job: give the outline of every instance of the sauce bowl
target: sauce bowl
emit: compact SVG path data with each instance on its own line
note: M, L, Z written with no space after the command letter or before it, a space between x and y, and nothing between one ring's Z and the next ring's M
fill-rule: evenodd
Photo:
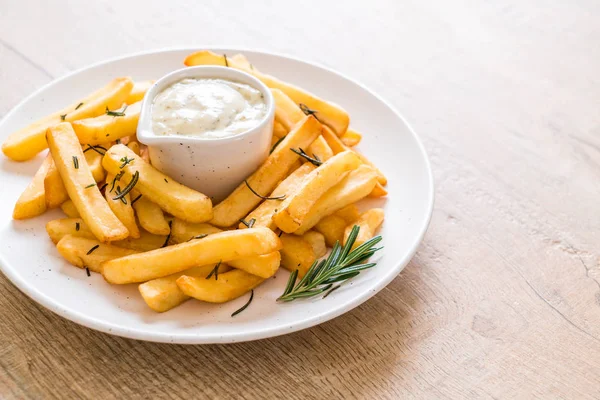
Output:
M140 143L147 145L152 165L162 172L183 184L210 196L214 205L222 200L261 165L268 156L271 144L275 107L271 91L258 79L242 71L227 67L217 66L198 66L184 68L170 73L155 82L144 97L137 129L137 137ZM264 98L266 106L266 115L253 128L232 136L213 138L179 135L158 135L153 132L152 121L152 107L156 96L166 88L175 83L186 78L217 78L247 84L260 91Z

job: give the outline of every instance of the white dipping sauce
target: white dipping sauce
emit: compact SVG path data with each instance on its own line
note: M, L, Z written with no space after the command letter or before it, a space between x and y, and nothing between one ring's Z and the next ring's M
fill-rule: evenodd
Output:
M207 138L220 138L234 136L257 126L265 116L267 108L263 94L258 90L246 84L220 79L200 78L202 79L184 79L166 88L155 97L152 108L152 127L155 135L180 135Z

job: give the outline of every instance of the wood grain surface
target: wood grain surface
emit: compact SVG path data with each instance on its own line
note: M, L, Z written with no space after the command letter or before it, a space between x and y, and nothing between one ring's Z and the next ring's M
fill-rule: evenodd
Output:
M138 51L173 46L229 45L272 50L322 63L359 80L389 100L408 119L423 140L432 161L436 184L436 204L432 224L416 256L402 274L377 296L351 312L318 327L274 339L232 345L182 346L147 343L113 337L71 323L38 306L0 275L0 397L4 399L216 398L220 399L373 398L600 398L600 45L599 2L590 0L558 1L383 0L338 2L305 0L301 2L240 1L153 1L0 0L0 116L6 113L30 92L70 71L104 59Z

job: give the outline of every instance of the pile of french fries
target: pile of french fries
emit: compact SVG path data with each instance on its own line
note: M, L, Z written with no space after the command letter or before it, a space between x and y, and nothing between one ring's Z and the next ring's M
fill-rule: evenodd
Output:
M154 168L150 162L146 146L136 140L136 129L144 95L153 81L134 82L129 78L117 78L87 97L10 135L1 148L6 156L17 161L29 160L45 149L50 149L39 169L16 203L13 215L15 219L32 218L59 206L67 217L47 222L46 230L61 255L74 266L102 275L111 284L137 283L142 297L151 309L164 313L190 298L213 303L223 303L244 295L275 274L280 266L304 276L312 264L337 242L344 243L353 225L359 225L360 232L354 246L358 246L373 237L384 219L383 209L376 208L360 213L355 203L363 198L386 196L386 179L382 172L354 148L361 140L361 134L349 128L349 116L343 109L300 88L260 72L241 54L227 57L207 50L188 55L184 65L222 65L242 70L255 76L271 88L276 104L272 151L264 163L220 203L214 206L206 195L185 186Z

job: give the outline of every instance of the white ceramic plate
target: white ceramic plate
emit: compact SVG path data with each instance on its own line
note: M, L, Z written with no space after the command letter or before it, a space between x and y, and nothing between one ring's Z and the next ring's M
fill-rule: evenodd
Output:
M137 290L137 285L114 286L107 284L98 273L87 278L85 271L74 267L63 261L45 232L45 222L63 216L60 211L53 211L37 218L25 221L13 221L11 216L14 204L42 161L42 155L27 163L15 163L0 154L0 266L3 272L19 289L37 302L63 317L90 328L121 336L149 341L198 344L237 342L265 338L293 332L319 324L347 312L373 296L397 276L414 254L428 226L433 207L433 181L429 163L423 147L416 135L402 118L390 105L360 84L334 71L286 56L236 49L214 49L229 54L243 52L257 68L291 82L342 105L351 115L351 126L365 135L358 148L378 165L389 179L387 200L369 201L370 205L383 206L386 211L386 220L380 232L385 247L376 258L378 266L363 272L326 298L299 300L284 304L276 303L276 298L282 293L289 274L283 270L256 289L253 302L245 311L232 318L231 313L247 301L248 295L223 305L211 305L192 300L164 314L156 314L146 306ZM0 141L4 140L11 132L82 97L116 76L131 76L137 80L157 79L168 72L182 67L183 58L195 49L176 49L138 54L105 62L80 70L51 83L31 95L8 114L0 124Z

